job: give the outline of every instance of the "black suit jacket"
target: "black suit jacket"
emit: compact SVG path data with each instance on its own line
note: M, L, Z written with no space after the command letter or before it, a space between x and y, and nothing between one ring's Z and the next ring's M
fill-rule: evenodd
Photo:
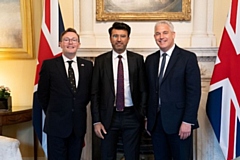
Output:
M37 92L39 100L46 115L45 121L44 130L47 134L64 138L68 136L74 131L77 136L84 136L86 132L86 107L90 100L90 96L91 82L93 66L92 62L77 57L78 68L79 74L79 80L77 90L75 95L71 89L70 83L68 79L64 63L62 56L44 61L40 73L40 77L38 85L38 90Z
M187 51L175 46L167 67L162 81L160 85L161 103L161 114L163 129L169 134L178 133L180 126L183 121L189 123L193 124L193 129L198 128L197 113L198 111L201 93L201 81L200 72L196 56L194 53ZM158 70L159 67L160 51L156 51L156 52L150 55L146 59L146 68L148 88L149 97L148 100L148 107L147 114L148 124L147 126L150 133L153 129L156 121L157 113L157 109L159 105Z
M91 107L93 123L100 122L104 125L105 129L108 129L111 123L113 113L115 97L114 84L113 70L112 57L112 51L99 55L95 60L93 75L92 85L92 89L91 93L92 93ZM145 70L144 65L143 56L129 51L127 51L128 66L129 72L129 77L131 94L134 106L136 116L141 123L144 116L144 111L146 107L146 100L145 77Z

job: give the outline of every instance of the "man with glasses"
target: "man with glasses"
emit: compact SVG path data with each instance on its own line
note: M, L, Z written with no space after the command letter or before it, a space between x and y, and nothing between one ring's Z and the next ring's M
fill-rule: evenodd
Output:
M110 41L112 45L112 51L107 52L97 57L96 57L94 66L92 86L91 95L92 93L91 107L94 130L96 134L101 140L101 160L116 160L116 148L119 135L122 139L124 155L126 160L139 160L139 152L141 132L143 128L144 120L144 112L146 104L144 61L142 56L127 50L126 49L129 39L131 29L126 23L115 22L109 30Z
M61 34L61 39L59 44L62 49L62 55L58 57L44 61L40 72L40 76L37 94L42 107L46 115L44 126L44 131L47 135L48 160L78 160L80 159L86 131L86 107L90 99L90 90L93 66L92 62L88 61L76 56L77 50L80 45L79 36L75 30L70 27Z

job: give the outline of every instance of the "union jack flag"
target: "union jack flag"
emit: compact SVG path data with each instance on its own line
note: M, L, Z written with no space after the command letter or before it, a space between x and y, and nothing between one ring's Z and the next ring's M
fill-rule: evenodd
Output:
M210 91L209 91L206 109L208 117L212 126L218 141L225 157L225 159L230 160L236 158L240 156L240 110L239 106L240 102L240 41L240 2L237 0L232 0L231 6L224 29L214 69L212 78L210 84Z
M58 0L45 0L44 3L43 15L42 20L42 25L40 37L40 41L38 55L38 61L36 71L35 81L34 85L33 106L33 124L34 130L39 140L46 155L47 157L47 144L46 135L43 131L43 127L45 116L45 115L39 102L37 96L37 90L39 77L39 73L43 62L46 59L53 58L53 57L61 55L61 49L59 46L60 34L64 31L64 27L61 13L59 5Z

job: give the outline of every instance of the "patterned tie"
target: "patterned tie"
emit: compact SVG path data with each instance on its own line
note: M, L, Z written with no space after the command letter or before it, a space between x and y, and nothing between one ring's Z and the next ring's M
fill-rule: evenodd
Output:
M116 107L117 111L123 111L124 109L124 104L125 106L124 99L124 75L123 68L122 59L121 61L122 56L120 55L118 55L119 60L118 67L117 82L117 87L116 102Z
M164 53L162 55L162 60L160 69L159 80L159 104L158 111L160 111L161 102L160 93L160 86L163 78L163 74L166 61L166 55L168 54Z
M68 78L70 82L71 86L71 88L75 94L76 92L76 84L75 80L74 71L71 65L73 61L66 61L69 63L68 74Z

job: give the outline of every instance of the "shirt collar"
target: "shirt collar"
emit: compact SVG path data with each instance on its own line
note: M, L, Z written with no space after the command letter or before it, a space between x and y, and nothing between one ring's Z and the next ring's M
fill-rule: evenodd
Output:
M175 43L167 52L163 52L160 48L160 55L164 54L162 53L168 53L166 54L170 57L175 47Z
M114 50L112 51L113 57L114 59L118 58L118 55L122 55L122 58L125 59L126 59L127 55L126 49L123 53L120 54L114 51Z
M67 63L67 61L71 61L72 60L73 62L77 62L77 57L76 56L72 59L71 59L67 58L63 53L62 56L65 63Z

